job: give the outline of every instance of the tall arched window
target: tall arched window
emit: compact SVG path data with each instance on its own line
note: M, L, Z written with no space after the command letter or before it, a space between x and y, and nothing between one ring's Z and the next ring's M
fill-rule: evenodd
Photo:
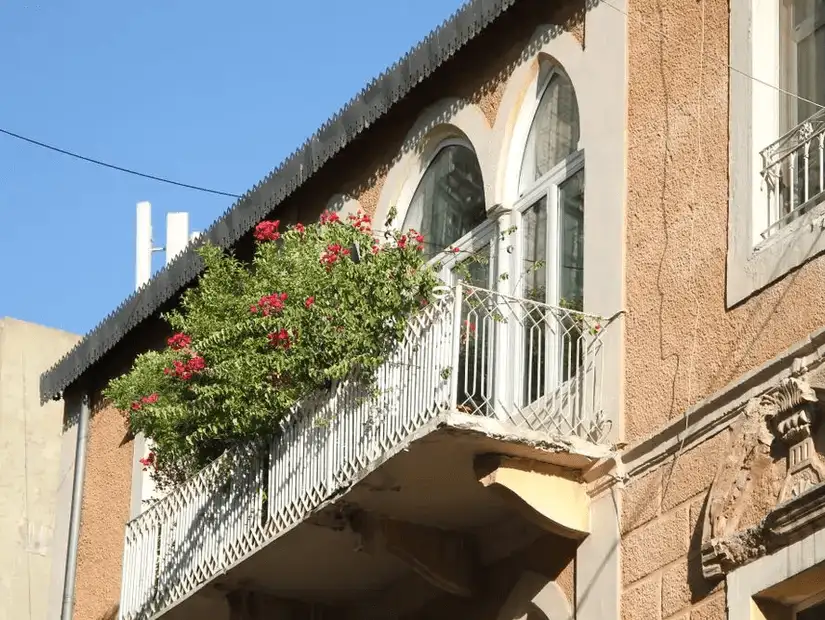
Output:
M578 108L574 89L567 75L555 66L544 65L531 90L532 96L527 98L514 135L523 135L520 143L516 140L513 147L523 146L523 151L514 153L514 160L519 161L516 209L518 215L521 295L526 298L574 311L582 311L584 302L584 185L583 154L579 147L580 129ZM538 401L575 376L582 361L581 330L575 315L550 311L537 325L527 325L523 335L524 399L527 404Z
M486 215L483 181L480 167L474 151L463 143L451 142L443 144L430 162L413 195L404 222L404 229L413 228L422 233L426 239L425 254L431 257L444 250L485 221Z
M537 81L535 99L526 111L532 113L520 165L518 186L519 194L518 209L521 214L523 279L525 296L543 302L582 310L584 257L583 252L584 179L583 158L579 146L580 133L578 108L574 89L566 74L553 67L543 73L547 76Z

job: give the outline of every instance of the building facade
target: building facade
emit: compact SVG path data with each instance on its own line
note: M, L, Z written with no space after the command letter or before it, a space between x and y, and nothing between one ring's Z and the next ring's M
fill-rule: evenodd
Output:
M495 328L485 353L486 375L441 382L431 373L392 375L405 397L375 411L352 406L340 390L325 405L339 420L321 432L311 425L293 424L263 455L230 454L233 484L223 485L209 468L140 515L140 469L121 414L98 398L108 379L128 369L135 354L167 337L159 316L199 274L191 249L130 298L42 379L42 398L59 395L89 430L79 509L60 512L57 526L80 531L67 545L67 561L77 569L69 584L55 582L53 600L69 599L80 620L157 618L533 618L624 619L819 618L825 593L825 486L822 346L825 315L817 296L823 278L825 159L823 28L825 8L821 0L706 0L662 3L651 0L473 0L364 90L202 236L246 256L255 224L270 216L286 222L311 221L327 208L370 213L380 223L395 209L401 222L424 232L444 261L443 276L454 292L422 319L428 330L456 343L452 358L435 336L397 354L408 363L422 349L460 366L467 357L452 321L462 315L462 285L511 318L514 329ZM459 284L455 266L469 254L487 258L468 283ZM524 316L542 308L537 355ZM570 324L598 318L597 330L586 333ZM69 432L65 450L77 449Z
M53 569L60 564L53 561L55 552L65 545L65 539L54 528L58 493L67 486L63 475L68 464L61 462L61 447L64 425L62 403L50 401L41 405L39 398L39 376L79 341L73 334L6 317L0 320L0 450L3 466L0 470L0 489L3 498L0 504L0 555L4 560L0 573L0 619L43 620L47 618L48 601L42 593L48 591Z

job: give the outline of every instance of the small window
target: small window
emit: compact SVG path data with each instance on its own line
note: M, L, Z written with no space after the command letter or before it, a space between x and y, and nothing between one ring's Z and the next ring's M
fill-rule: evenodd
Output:
M404 223L404 229L412 228L422 233L426 240L424 252L428 257L433 257L485 221L486 214L482 173L475 153L468 147L462 144L450 144L441 148L428 166L413 196Z

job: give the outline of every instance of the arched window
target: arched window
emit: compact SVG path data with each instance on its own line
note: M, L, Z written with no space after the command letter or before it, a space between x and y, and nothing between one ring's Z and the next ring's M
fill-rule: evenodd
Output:
M525 102L527 114L532 113L521 159L518 189L519 193L518 210L521 216L524 295L535 300L578 310L582 310L584 257L583 250L584 181L583 158L579 146L579 115L575 92L569 78L556 67L549 67L537 79L534 100Z
M567 76L557 71L552 71L538 103L530 128L522 160L519 181L519 192L523 193L561 162L577 150L579 139L579 118L576 97L571 83Z
M445 249L486 220L483 180L480 167L474 151L464 144L452 142L442 146L430 162L413 195L403 225L404 229L412 228L422 233L426 240L425 253L429 258Z
M549 312L539 327L527 325L523 334L524 400L529 404L541 399L577 375L582 360L581 329L575 314L567 312L584 310L584 158L579 146L580 132L579 115L575 92L568 76L557 67L544 63L526 99L517 126L513 146L523 151L513 153L513 161L521 164L517 171L518 193L515 209L518 214L520 276L520 295L534 301L564 308L562 312Z

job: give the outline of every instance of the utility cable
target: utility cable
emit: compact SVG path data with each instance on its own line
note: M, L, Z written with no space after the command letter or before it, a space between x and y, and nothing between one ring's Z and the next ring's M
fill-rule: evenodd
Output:
M818 109L823 109L825 106L812 100L806 98L756 77L755 76L733 66L726 59L700 51L701 55L722 65L731 71L785 95L814 106ZM628 19L632 19L642 25L649 31L654 32L666 39L679 45L684 48L682 42L669 35L662 30L647 22L640 17L631 16L628 12L616 6L607 0L600 0L604 5L623 15ZM697 50L691 48L690 53L696 53ZM683 14L678 15L684 18Z
M114 170L155 181L201 192L230 197L235 198L240 198L240 195L186 183L155 175L150 174L119 166L89 157L64 149L39 141L2 128L0 128L0 133L36 146L83 161Z

